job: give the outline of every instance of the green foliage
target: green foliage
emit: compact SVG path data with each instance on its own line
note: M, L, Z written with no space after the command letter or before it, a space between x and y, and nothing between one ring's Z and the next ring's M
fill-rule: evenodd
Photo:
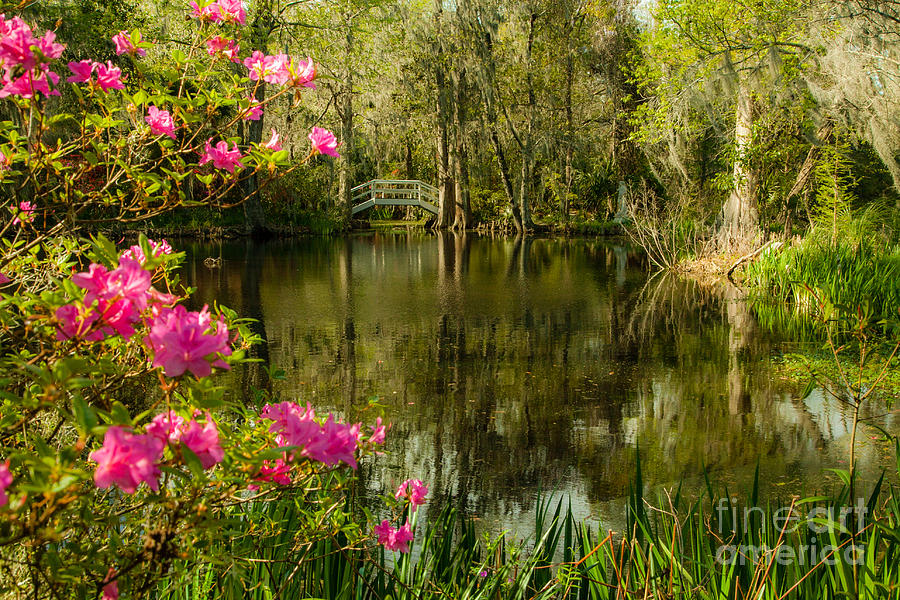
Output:
M797 244L779 251L768 251L757 261L746 268L744 281L758 290L763 305L776 301L790 306L796 318L814 323L819 316L819 307L810 290L827 303L849 307L867 306L877 318L896 316L896 310L900 303L900 247L888 248L859 236L841 239L836 247L830 245L830 231L827 241L813 236Z

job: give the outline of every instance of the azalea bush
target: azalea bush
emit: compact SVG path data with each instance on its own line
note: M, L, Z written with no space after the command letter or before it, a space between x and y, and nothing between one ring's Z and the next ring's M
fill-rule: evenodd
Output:
M243 145L233 131L240 120L257 118L265 106L253 94L263 81L281 88L266 101L315 86L314 61L240 50L240 34L247 15L238 0L191 2L187 10L196 27L187 51L172 51L173 68L160 78L144 71L141 61L152 44L136 32L120 32L109 41L133 73L126 79L119 64L95 62L88 57L68 57L52 31L38 32L17 16L0 15L0 104L10 120L0 121L0 184L7 214L0 227L0 594L35 598L140 596L179 569L251 559L227 554L234 536L253 535L254 524L240 518L242 508L302 494L306 513L297 540L333 539L339 531L346 545L373 546L380 540L389 549L408 551L412 533L404 509L393 513L399 527L354 519L346 503L347 487L360 458L375 452L387 433L384 423L343 423L333 415L318 415L311 405L257 395L250 405L228 393L216 375L248 361L244 353L257 340L243 319L221 305L189 311L177 270L183 256L165 241L141 238L132 246L118 246L99 233L84 238L87 225L141 220L182 205L225 206L245 201L243 180L256 175L265 182L297 167L280 148L277 131L266 144ZM338 152L332 133L316 128L310 134L310 157ZM410 482L392 503L419 505L427 492L420 482ZM72 93L81 110L73 114L61 113L55 95Z

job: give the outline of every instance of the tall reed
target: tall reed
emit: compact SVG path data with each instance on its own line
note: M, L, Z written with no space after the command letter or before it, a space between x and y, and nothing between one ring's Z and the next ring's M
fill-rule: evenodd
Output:
M830 494L806 498L790 497L784 502L760 501L758 473L742 501L727 489L717 495L708 480L705 494L689 500L678 490L657 496L652 503L645 496L639 459L628 501L627 529L612 533L593 523L577 521L566 501L539 500L532 535L526 540L478 537L473 520L446 506L430 524L411 553L400 556L361 548L341 550L343 540L317 540L300 559L286 549L296 547L297 524L289 502L245 515L253 522L283 524L281 533L258 538L254 556L246 555L243 565L224 559L221 564L196 565L190 574L159 586L157 597L169 600L197 600L215 598L367 600L381 599L538 600L727 599L756 600L868 598L900 599L900 493L897 487L879 478L863 501L851 497L847 485ZM900 443L896 443L897 471L900 475Z

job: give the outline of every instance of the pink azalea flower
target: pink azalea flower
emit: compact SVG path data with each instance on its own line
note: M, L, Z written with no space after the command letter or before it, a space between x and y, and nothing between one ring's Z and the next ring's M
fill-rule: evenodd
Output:
M158 257L164 255L172 254L173 250L167 241L164 239L159 242L152 240L147 241L153 253L153 257ZM122 253L120 258L128 258L136 261L143 265L146 261L143 251L139 245L134 245Z
M239 46L235 40L225 38L221 36L215 36L206 42L208 55L213 57L217 54L221 54L233 62L240 64L239 54Z
M318 434L309 440L302 451L303 455L329 466L335 465L339 462L343 462L355 470L357 466L355 455L359 440L360 424L349 425L336 422L330 413L328 418Z
M98 63L95 64L97 72L97 84L104 93L108 93L110 89L124 89L124 85L120 79L121 75L121 70L113 65L109 60L105 65Z
M251 56L244 59L243 64L250 71L249 76L251 80L256 81L263 77L266 73L267 59L266 55L260 51L256 50L251 55Z
M273 127L271 130L271 137L269 141L264 144L264 147L273 151L279 151L283 149L280 143L280 136Z
M383 520L381 524L375 526L373 532L378 538L378 542L386 547L386 549L403 553L409 552L408 542L415 539L408 522L398 529L392 528L387 520Z
M329 415L324 425L320 425L315 419L315 414L309 403L305 409L296 403L284 402L275 405L267 404L261 413L261 418L274 421L268 431L277 434L276 441L280 446L297 446L302 448L301 455L330 466L343 462L355 469L357 465L355 454L359 441L360 424L342 424L335 421L333 415Z
M199 378L210 375L212 366L230 369L229 365L222 360L222 356L228 356L232 353L228 338L228 330L222 317L213 327L210 315L205 305L200 312L188 312L183 306L179 305L171 309L164 307L150 324L150 332L145 341L154 354L153 367L162 367L167 377L177 377L189 371Z
M77 286L87 290L87 294L85 298L85 303L89 305L96 299L104 295L108 284L109 274L107 269L104 265L96 263L90 263L88 272L78 273L72 276L72 280Z
M272 462L265 460L259 472L253 479L257 481L267 482L270 481L282 485L291 485L290 470L290 465L280 458ZM259 489L259 486L251 484L247 488L252 491Z
M76 62L69 62L68 65L69 70L74 74L67 78L67 82L74 83L87 83L91 82L92 74L96 64L92 61L88 60L83 60Z
M6 490L11 484L13 479L9 469L9 461L7 461L0 463L0 508L8 503L8 495L6 494Z
M110 272L104 266L92 262L87 273L76 273L72 278L73 283L86 290L84 305L91 306L97 301L97 309L101 320L125 338L129 338L135 333L132 325L138 321L141 313L147 307L151 280L151 274L142 268L141 263L123 255L119 262L119 266ZM63 315L71 321L80 316L70 312ZM70 329L63 329L63 335L70 333ZM75 331L84 331L80 324Z
M0 172L6 171L10 169L11 165L11 158L5 154L0 150Z
M311 132L308 137L312 144L313 154L324 154L336 157L340 157L336 150L337 144L336 139L333 133L327 130L317 127L313 127Z
M30 28L21 18L15 17L9 20L5 20L3 15L0 15L0 19L3 19L3 37L0 46L0 63L7 67L20 66L24 69L31 70L37 63L36 57L31 49L37 42L33 36Z
M242 120L249 120L256 121L260 119L263 115L263 111L255 97L251 97L250 102L248 108L243 111L242 116Z
M172 410L156 415L145 428L146 433L159 439L166 443L177 443L180 439L185 427L185 420Z
M211 137L206 143L205 148L205 152L198 164L202 165L212 161L213 166L220 169L224 169L233 174L236 167L245 167L239 160L243 157L236 144L232 144L232 149L229 151L227 142L223 140L218 142L214 148L210 143L212 139Z
M87 310L75 304L60 306L55 312L58 324L56 339L60 341L76 337L82 337L88 341L98 341L104 339L107 329L102 328L91 331L94 324L99 320L100 316L96 310Z
M166 135L175 141L175 127L173 119L168 110L161 110L155 106L148 107L148 114L144 120L149 124L152 135Z
M299 87L300 86L312 88L316 87L313 81L316 76L316 65L311 58L308 57L307 61L299 60L298 59L296 69L292 61L289 68L291 85Z
M4 98L10 96L19 96L25 99L29 99L35 97L39 92L47 96L56 96L60 95L58 90L51 90L50 83L57 84L59 80L59 76L55 72L48 70L29 70L20 76L14 79L8 78L9 70L4 75L2 80L3 86L0 90L0 98Z
M206 416L206 424L201 426L197 421L192 419L185 427L184 431L181 435L180 441L197 455L204 469L208 469L223 460L224 452L220 444L217 426L207 411Z
M142 48L137 47L132 40L132 36L126 31L121 31L111 38L115 45L115 51L117 55L127 54L139 56L143 57L146 56L146 50ZM138 43L141 43L141 36L140 32L137 32Z
M266 404L260 414L262 419L274 421L269 428L269 433L277 433L276 442L281 446L303 446L320 431L321 427L315 420L315 412L308 402L305 409L296 403L292 402L283 402L276 404Z
M12 281L9 277L2 273L0 273L0 285L6 285L6 284L11 282Z
M151 281L151 273L143 268L140 262L127 257L121 257L117 268L110 272L106 282L106 289L103 294L103 300L124 299L133 304L139 312L144 310L147 305L147 294ZM85 301L90 302L86 296Z
M13 219L13 224L15 225L23 222L27 222L29 223L33 221L34 217L35 206L29 201L21 201L18 207L21 214Z
M48 30L42 37L37 40L35 45L37 46L44 59L48 61L56 59L60 57L67 46L55 42L56 36L54 32Z
M56 34L48 30L41 38L35 38L31 29L21 18L16 17L6 20L4 15L0 14L0 60L0 65L4 66L8 71L18 66L27 71L34 68L40 63L45 63L60 57L66 46L55 43Z
M165 443L154 436L134 434L119 426L112 426L107 429L102 448L91 453L89 459L98 463L94 476L95 485L100 488L107 488L114 483L126 493L133 494L142 481L155 491L159 490L160 471L157 464L162 457Z
M380 416L376 420L376 425L370 427L372 430L372 434L369 439L369 442L373 444L382 444L385 442L386 432L386 426L382 424L382 420Z
M188 3L192 8L191 17L202 21L219 22L223 19L218 2L212 2L205 5L201 8L196 1L192 0Z
M104 580L105 584L102 590L102 595L101 600L118 600L119 596L118 585L118 580L115 578L116 572L114 568L110 567L107 575Z
M225 22L232 22L244 25L246 21L246 13L242 4L242 0L218 0L218 4L222 17Z
M266 69L263 79L268 83L279 85L283 85L289 81L291 77L290 67L291 61L290 57L285 54L279 54L265 57Z
M395 499L408 498L411 506L415 509L426 502L425 498L428 492L428 488L424 485L422 481L417 479L408 479L400 485L395 495Z

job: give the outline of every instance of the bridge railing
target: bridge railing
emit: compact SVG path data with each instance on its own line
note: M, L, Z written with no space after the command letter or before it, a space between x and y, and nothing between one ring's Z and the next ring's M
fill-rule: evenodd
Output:
M351 189L351 199L353 203L361 200L378 199L416 200L436 203L438 198L438 192L437 188L419 180L390 180L374 179Z

